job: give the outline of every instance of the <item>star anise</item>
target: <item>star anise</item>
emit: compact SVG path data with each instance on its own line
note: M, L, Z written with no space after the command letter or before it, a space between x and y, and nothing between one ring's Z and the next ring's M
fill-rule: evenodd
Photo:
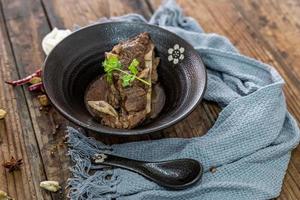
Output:
M16 170L19 170L21 165L23 164L22 159L16 159L12 156L10 160L11 161L7 161L2 164L3 166L3 167L7 168L9 173L10 173Z

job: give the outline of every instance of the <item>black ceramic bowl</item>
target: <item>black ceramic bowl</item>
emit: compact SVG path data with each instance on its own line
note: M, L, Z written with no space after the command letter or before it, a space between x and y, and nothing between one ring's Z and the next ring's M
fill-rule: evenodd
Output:
M73 33L57 45L48 56L43 67L43 82L45 90L50 100L57 110L69 120L82 127L92 131L112 135L134 135L150 133L166 128L178 122L187 116L197 105L200 101L204 93L206 85L206 71L199 55L191 45L176 35L159 27L142 23L120 22L111 22L93 25L83 28ZM159 80L166 94L166 102L162 111L158 117L147 123L130 130L122 129L115 129L104 126L94 120L86 108L84 101L84 94L89 84L97 77L104 73L101 64L104 58L104 53L111 50L114 45L122 41L137 35L142 32L148 32L155 45L156 55L160 57L161 61L158 67Z

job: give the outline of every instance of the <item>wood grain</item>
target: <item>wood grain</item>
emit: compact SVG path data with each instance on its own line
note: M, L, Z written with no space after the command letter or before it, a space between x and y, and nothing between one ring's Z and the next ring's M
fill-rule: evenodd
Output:
M7 0L1 0L3 13L5 20L7 30L12 48L16 66L20 76L23 77L33 72L40 67L45 57L41 48L41 41L44 35L50 31L46 16L39 0L24 1L20 0L11 1ZM65 155L66 149L64 146L59 149L55 146L60 143L64 135L64 131L62 130L55 134L52 134L57 122L63 122L62 117L53 110L51 110L48 114L39 110L39 104L36 98L37 94L32 94L27 91L27 89L24 89L25 97L22 98L23 104L27 105L28 109L27 113L28 117L20 118L21 121L31 120L31 124L32 128L27 135L33 136L33 139L26 142L29 147L37 149L35 151L40 154L45 175L44 177L29 184L25 181L23 184L28 187L34 185L40 194L36 199L51 199L50 193L43 191L39 188L39 183L45 179L52 180L63 180L61 183L64 188L64 182L69 176L68 164L68 159ZM31 199L30 193L26 192L26 196L23 198L19 197L18 199ZM61 195L59 193L52 195L53 199L59 199ZM54 151L55 156L51 156L51 151ZM25 163L26 166L30 166L30 163ZM29 125L23 125L24 129ZM35 164L35 160L31 161ZM15 187L19 189L23 187ZM35 175L36 171L32 173ZM13 122L17 120L12 120Z
M24 163L22 166L20 171L16 171L12 173L8 173L6 169L1 166L0 169L0 190L5 191L12 197L16 199L30 199L35 200L42 199L52 199L49 195L40 190L39 185L39 181L46 179L46 175L44 171L44 167L34 133L33 128L26 101L23 88L22 87L16 88L4 84L4 80L12 80L17 79L21 76L19 76L11 46L10 45L6 27L4 22L2 10L0 8L0 107L6 110L7 114L6 118L0 121L0 164L9 160L12 156L19 159L22 158Z
M70 174L68 168L70 164L69 158L65 155L66 148L62 143L64 136L64 126L70 124L52 108L48 113L41 112L35 94L31 94L24 88L12 88L2 84L4 79L14 79L28 74L39 68L45 57L40 44L44 35L50 31L53 27L73 29L75 24L85 26L101 18L121 15L133 12L140 13L147 19L151 16L151 12L159 6L161 0L87 0L83 1L75 0L0 0L2 7L0 11L0 107L5 107L9 112L6 120L0 120L0 160L7 159L12 155L23 158L25 163L21 171L11 175L0 168L0 190L4 190L17 199L66 199L66 192L50 195L46 192L40 190L38 185L41 180L58 180L64 187ZM215 32L226 36L245 54L273 65L286 80L285 93L287 98L288 108L300 122L300 87L299 83L300 71L299 63L300 59L299 28L299 2L295 0L289 0L285 3L279 0L244 0L240 1L230 0L190 0L186 1L178 0L179 4L183 7L185 13L196 18L207 32ZM192 114L180 123L161 132L150 136L120 138L99 136L99 134L87 133L92 136L106 143L120 143L140 140L159 139L165 137L191 137L203 135L212 126L220 111L219 107L210 102L202 102ZM292 160L289 166L281 195L278 199L300 199L300 151L298 147L292 154ZM61 128L53 135L56 124L62 124Z
M58 0L46 1L48 0L42 0L43 3L49 17L50 24L55 27L73 29L74 25L83 26L93 23L103 17L108 18L114 16L118 16L134 12L142 14L148 19L150 15L150 12L145 2L137 0L89 0L85 1L71 0L66 0L62 1Z

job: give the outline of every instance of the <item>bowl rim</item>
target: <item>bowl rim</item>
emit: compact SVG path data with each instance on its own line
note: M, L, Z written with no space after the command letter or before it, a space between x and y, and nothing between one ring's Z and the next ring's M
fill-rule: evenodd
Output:
M172 32L160 27L157 25L148 24L143 22L116 21L115 21L111 21L107 22L101 22L82 27L75 31L74 31L66 37L53 48L47 56L42 65L42 72L43 86L46 94L48 98L57 111L70 121L74 123L82 128L95 132L98 134L113 136L126 136L143 135L157 132L165 129L181 121L187 117L196 108L203 98L205 92L207 87L207 71L205 66L200 55L194 48L192 45L178 35ZM44 81L45 73L45 67L47 62L50 57L51 53L57 48L59 48L60 44L67 38L85 29L91 28L97 26L105 25L110 24L125 24L131 25L129 24L135 25L139 24L139 25L152 27L166 33L166 34L170 34L176 37L187 46L189 46L192 51L196 51L195 54L199 61L202 63L201 66L203 69L204 74L203 79L204 79L201 94L197 100L187 109L183 113L179 115L175 118L159 126L154 127L150 128L140 129L120 129L110 128L110 130L104 130L101 127L97 128L86 124L75 118L69 114L55 102L54 98L48 95L47 89L48 91L47 85Z

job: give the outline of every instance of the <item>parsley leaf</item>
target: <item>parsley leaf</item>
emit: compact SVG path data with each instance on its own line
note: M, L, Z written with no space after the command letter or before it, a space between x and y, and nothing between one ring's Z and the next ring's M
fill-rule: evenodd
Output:
M133 75L137 75L138 71L137 66L138 68L139 62L137 59L133 59L133 60L129 66L128 68Z
M103 68L104 66L104 71L106 72L107 76L107 80L110 82L112 82L112 75L113 71L114 71L121 68L121 63L116 55L111 55L107 56L107 57L102 64Z
M138 69L137 68L139 64L139 61L135 59L133 59L133 60L129 66L128 69L130 70L131 74L127 74L123 76L122 77L122 86L125 87L129 86L135 79L138 72Z
M108 82L112 83L113 73L113 71L118 71L123 74L121 77L122 82L122 86L125 87L130 86L132 82L136 79L142 82L147 85L151 85L152 84L148 82L143 79L136 76L138 74L138 70L137 68L139 64L139 62L137 59L133 59L128 68L131 71L129 72L125 71L121 69L122 67L121 63L118 58L118 56L113 54L109 54L106 58L102 64L106 73L107 79Z
M122 86L125 87L130 86L133 81L135 80L135 76L130 74L126 74L121 77L122 81Z

